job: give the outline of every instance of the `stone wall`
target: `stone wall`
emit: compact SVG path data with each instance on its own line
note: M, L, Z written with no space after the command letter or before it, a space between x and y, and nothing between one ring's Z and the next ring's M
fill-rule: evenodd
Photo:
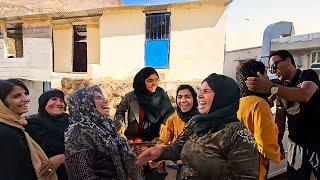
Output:
M132 85L132 80L121 80L99 79L81 79L63 78L61 81L61 85L62 89L66 96L67 102L71 94L80 89L85 87L89 87L94 85L98 85L102 90L108 102L112 117L115 113L116 107L120 102L123 96L127 93L133 90ZM196 89L200 86L201 81L183 82L170 82L160 82L159 85L161 87L168 93L170 99L173 104L175 103L175 96L177 87L181 84L189 84Z

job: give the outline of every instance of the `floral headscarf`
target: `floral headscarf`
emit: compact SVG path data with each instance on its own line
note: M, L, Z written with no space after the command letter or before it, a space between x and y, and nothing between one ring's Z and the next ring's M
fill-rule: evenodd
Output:
M73 128L76 126L81 126L81 131L96 132L98 136L102 139L105 149L105 153L111 157L113 161L113 163L117 170L118 179L127 179L128 174L137 173L131 171L138 171L137 169L133 170L135 168L135 154L131 150L127 142L124 138L120 137L118 133L112 120L107 117L100 114L97 110L95 106L94 99L94 92L99 92L102 94L101 90L98 86L94 86L89 88L84 88L78 91L70 97L69 104L69 109L70 117L69 115L70 125L65 134L66 141L71 142L78 143L84 146L76 149L77 151L86 150L90 145L86 146L86 143L92 143L89 139L87 142L79 142L79 137L72 135Z

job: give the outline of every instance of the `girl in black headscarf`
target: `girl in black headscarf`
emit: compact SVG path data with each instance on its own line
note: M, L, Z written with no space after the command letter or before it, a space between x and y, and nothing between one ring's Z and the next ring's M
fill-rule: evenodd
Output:
M39 113L26 117L28 123L25 128L30 135L41 147L49 158L48 162L44 162L43 169L43 173L48 174L56 171L58 176L59 180L63 180L68 179L67 176L64 164L64 132L68 126L69 122L68 118L68 114L65 113L66 108L66 104L64 98L64 94L61 90L55 89L51 89L46 91L39 97L38 102L39 105L38 112Z
M160 87L158 87L159 79L158 74L155 69L150 67L147 67L142 69L138 72L134 78L133 87L135 90L127 94L126 94L118 106L115 116L115 120L117 124L119 131L126 136L127 139L134 139L139 138L145 141L150 141L160 136L159 135L160 126L170 115L174 113L174 109L165 91Z
M190 179L195 180L218 179L257 179L259 171L259 154L255 147L255 142L249 131L237 120L236 113L238 109L240 94L239 89L235 81L225 75L211 74L203 82L200 88L198 96L199 109L200 115L193 117L186 126L185 131L174 144L168 146L162 147L157 146L144 151L138 158L137 164L141 165L150 160L162 160L166 159L175 160L181 158L183 165L179 172L177 179Z
M176 95L177 112L173 114L168 118L167 119L165 123L161 128L160 136L158 141L157 144L162 145L167 145L171 142L174 142L183 131L187 122L194 116L199 114L198 108L198 104L196 96L197 96L195 91L191 86L186 84L182 84L177 88Z

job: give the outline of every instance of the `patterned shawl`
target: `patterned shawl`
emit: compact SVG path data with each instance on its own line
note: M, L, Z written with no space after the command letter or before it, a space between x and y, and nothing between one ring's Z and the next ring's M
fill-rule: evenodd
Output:
M133 179L138 179L132 176L139 176L139 170L135 163L135 154L131 150L127 142L124 138L120 137L116 129L114 124L111 119L100 114L97 110L95 106L94 99L94 91L99 92L102 94L101 90L98 86L94 86L89 88L84 88L78 91L70 97L69 102L69 109L70 117L69 115L70 125L65 134L66 141L74 143L78 145L77 151L86 151L89 146L84 145L87 143L89 144L93 142L91 141L96 141L96 139L90 140L83 142L83 138L73 135L73 130L75 126L81 126L81 131L96 132L96 134L102 141L104 148L105 153L112 158L113 163L116 168L117 172L118 179L128 179L129 175Z

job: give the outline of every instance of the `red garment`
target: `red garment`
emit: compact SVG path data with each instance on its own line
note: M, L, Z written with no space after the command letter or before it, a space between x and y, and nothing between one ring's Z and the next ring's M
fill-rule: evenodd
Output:
M138 134L141 134L143 130L144 121L145 113L144 115L144 110L142 106L140 106L139 118L138 127Z

